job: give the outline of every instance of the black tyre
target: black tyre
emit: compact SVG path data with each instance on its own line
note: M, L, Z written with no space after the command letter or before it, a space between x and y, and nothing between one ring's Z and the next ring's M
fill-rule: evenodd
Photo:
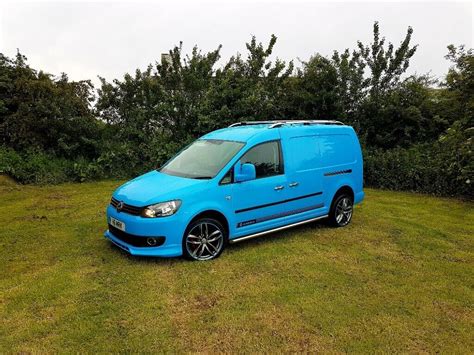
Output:
M335 227L343 227L349 224L351 221L353 213L353 198L349 195L345 193L341 193L343 194L336 195L332 203L329 215L328 220L331 225Z
M211 218L203 218L192 222L186 230L183 239L183 254L188 259L201 261L215 259L221 254L225 246L227 239L227 234L226 230L219 221Z

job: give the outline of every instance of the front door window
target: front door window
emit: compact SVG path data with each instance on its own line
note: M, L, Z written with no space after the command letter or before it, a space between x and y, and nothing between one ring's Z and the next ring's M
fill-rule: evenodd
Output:
M280 145L278 141L273 141L266 143L260 144L256 146L251 149L241 158L240 163L242 164L247 163L251 163L255 166L256 170L256 178L262 178L277 175L283 174L283 166L281 156Z

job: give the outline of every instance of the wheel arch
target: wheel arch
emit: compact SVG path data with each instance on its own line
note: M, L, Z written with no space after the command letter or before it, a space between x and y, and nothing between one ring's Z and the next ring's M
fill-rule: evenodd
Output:
M227 239L229 236L229 223L227 219L223 213L214 209L210 209L199 212L187 223L186 230L190 224L199 219L206 218L211 218L216 220L220 222L226 230L227 234Z
M339 188L335 193L331 202L331 205L337 197L344 193L347 193L352 199L354 202L355 195L354 191L352 187L348 185L344 185L340 187Z

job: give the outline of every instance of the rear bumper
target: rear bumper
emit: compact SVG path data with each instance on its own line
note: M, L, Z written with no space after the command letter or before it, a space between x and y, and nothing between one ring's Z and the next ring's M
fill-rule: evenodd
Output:
M354 199L354 204L357 204L363 201L364 197L365 197L365 193L363 191L359 191L361 192L356 193Z

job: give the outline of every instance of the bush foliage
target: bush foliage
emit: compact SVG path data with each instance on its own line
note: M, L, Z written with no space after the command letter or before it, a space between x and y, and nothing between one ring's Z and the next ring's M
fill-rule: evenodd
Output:
M70 81L65 73L57 77L29 67L26 58L20 53L12 59L0 54L0 169L24 183L54 183L66 181L80 181L110 177L123 178L137 175L161 165L180 148L206 132L243 120L294 119L337 119L354 126L365 150L365 180L370 186L419 191L445 195L461 195L472 197L472 136L474 97L473 50L449 45L447 57L453 64L442 83L426 75L408 76L404 75L418 47L411 44L413 30L408 28L404 40L397 46L385 41L376 22L373 28L373 42L366 44L358 42L354 50L336 51L329 57L316 54L295 68L293 62L286 63L271 56L277 39L274 35L266 45L258 42L254 36L247 45L247 55L234 55L223 66L218 66L221 46L206 54L195 47L189 55L183 55L181 44L169 51L169 59L110 82L102 78L100 87L96 90L90 81Z

